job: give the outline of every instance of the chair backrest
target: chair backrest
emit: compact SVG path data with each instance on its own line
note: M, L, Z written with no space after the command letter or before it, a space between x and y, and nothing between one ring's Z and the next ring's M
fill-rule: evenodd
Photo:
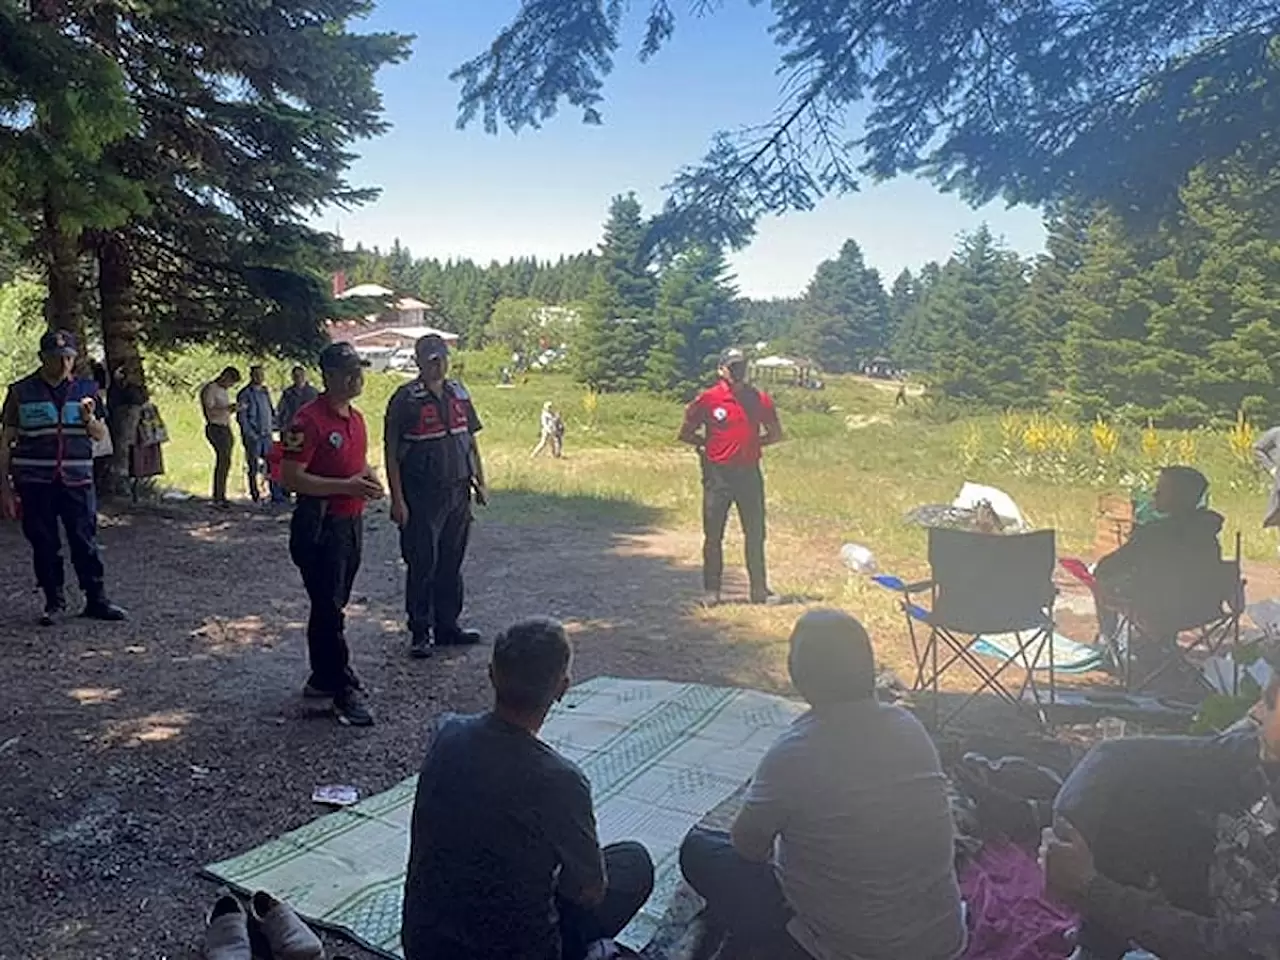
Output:
M1229 615L1236 616L1244 610L1244 584L1238 546L1235 558L1192 561L1164 580L1149 584L1138 581L1139 591L1130 603L1134 611L1151 629L1172 634L1209 625Z
M1054 597L1053 573L1056 561L1054 531L1048 530L1016 535L995 535L948 529L930 529L928 550L936 592L931 620L938 625L969 634L1023 631L1047 626Z

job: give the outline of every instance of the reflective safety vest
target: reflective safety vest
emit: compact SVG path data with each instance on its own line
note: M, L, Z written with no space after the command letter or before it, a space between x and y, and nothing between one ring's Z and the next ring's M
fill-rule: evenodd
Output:
M82 399L97 399L98 388L94 380L74 378L61 388L53 388L37 373L15 383L11 388L17 407L18 421L16 442L10 459L14 483L61 483L67 486L85 486L93 483L93 444L88 432L81 408Z

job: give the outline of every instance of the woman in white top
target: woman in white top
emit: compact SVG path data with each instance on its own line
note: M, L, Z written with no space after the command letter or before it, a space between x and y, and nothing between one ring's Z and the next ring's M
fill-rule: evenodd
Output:
M551 401L546 401L543 406L540 421L541 434L539 441L531 453L531 458L536 457L550 444L554 458L560 458L562 454L564 423L560 416L555 410Z

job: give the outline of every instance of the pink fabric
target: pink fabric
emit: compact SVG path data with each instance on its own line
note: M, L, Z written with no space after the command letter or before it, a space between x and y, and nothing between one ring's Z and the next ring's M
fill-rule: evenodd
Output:
M1034 855L1019 847L1008 843L990 842L960 871L960 887L968 909L969 945L965 955L970 960L1064 960L1074 949L1074 934L1079 922L1078 916L1045 896L1042 872Z

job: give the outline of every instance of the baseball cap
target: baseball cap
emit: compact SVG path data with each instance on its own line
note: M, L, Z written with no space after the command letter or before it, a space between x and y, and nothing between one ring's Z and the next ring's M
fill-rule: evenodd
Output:
M320 368L324 371L351 371L369 366L369 362L363 358L350 343L345 342L331 343L321 351L319 359Z
M435 334L427 334L416 341L414 349L415 355L418 359L429 360L447 357L449 353L448 344L443 338Z
M39 342L39 352L43 355L55 355L65 357L77 356L78 346L75 336L70 332L63 330L51 330L42 335Z
M722 368L728 367L738 364L746 364L746 358L745 354L741 349L734 347L723 350L719 355L718 366Z

